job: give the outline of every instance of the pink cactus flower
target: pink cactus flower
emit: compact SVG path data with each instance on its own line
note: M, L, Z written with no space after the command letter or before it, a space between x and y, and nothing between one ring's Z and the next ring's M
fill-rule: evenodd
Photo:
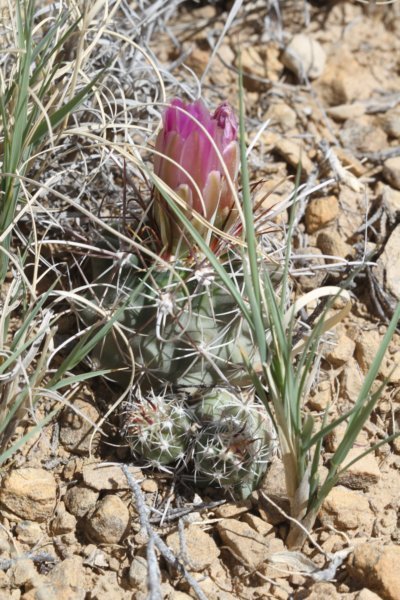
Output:
M227 102L221 103L212 115L208 110L202 100L187 104L176 98L163 113L163 128L158 135L155 148L158 153L155 157L154 168L155 174L182 198L188 208L186 214L191 217L195 211L218 228L225 228L234 206L234 198L231 187L228 183L222 160L225 165L232 183L236 184L239 160L239 149L237 139L238 124L232 108ZM169 251L174 250L181 237L182 228L160 195L156 192L154 215L160 230L163 244ZM204 230L199 222L192 218L193 225L200 231ZM219 157L211 140L212 139L221 156ZM210 137L205 132L198 123L202 125ZM185 171L192 177L186 175Z

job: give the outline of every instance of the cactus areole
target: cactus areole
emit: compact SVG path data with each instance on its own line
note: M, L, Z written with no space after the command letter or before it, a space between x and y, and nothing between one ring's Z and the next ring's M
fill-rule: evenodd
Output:
M239 163L238 124L232 108L226 101L219 105L212 115L201 99L187 104L176 98L163 113L163 127L156 139L154 168L155 174L182 199L193 224L200 232L208 229L192 216L196 213L219 229L225 229L231 218L234 207L234 196ZM186 246L182 240L182 228L158 190L155 192L154 216L160 231L160 235L166 251L175 252L177 247Z

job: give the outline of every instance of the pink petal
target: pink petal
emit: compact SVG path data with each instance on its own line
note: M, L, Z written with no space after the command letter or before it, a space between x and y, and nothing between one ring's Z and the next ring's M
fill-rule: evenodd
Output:
M209 220L213 219L213 218L218 211L222 188L221 183L221 174L217 171L211 171L208 176L206 184L203 190L203 199L206 209L206 215L199 211L198 212L204 216Z

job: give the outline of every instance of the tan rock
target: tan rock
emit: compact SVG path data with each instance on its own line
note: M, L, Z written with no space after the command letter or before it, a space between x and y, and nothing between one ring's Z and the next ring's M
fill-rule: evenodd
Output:
M388 293L394 298L395 302L400 300L400 279L398 266L400 263L400 225L398 225L391 234L387 242L384 247L384 249L377 262L377 266L374 270L377 277Z
M264 536L274 533L274 527L269 523L259 517L256 516L251 513L247 513L242 516L242 521L250 525L253 529L259 533Z
M360 177L366 173L366 167L353 155L351 151L340 146L335 146L334 151L342 166L348 169L350 173L354 174L355 176Z
M27 590L31 589L35 587L40 583L42 579L37 570L32 559L21 559L14 564L11 569L11 579L13 586L21 588L23 587Z
M364 330L357 340L356 344L355 357L363 372L367 372L376 356L379 347L381 342L381 337L379 333L375 328L370 330Z
M365 105L359 102L355 102L350 104L343 104L328 108L326 112L331 117L336 121L342 122L343 121L361 116L365 113Z
M147 561L144 557L140 556L135 556L132 561L130 566L128 578L130 587L136 591L140 590L145 591L147 587L147 572L148 570Z
M341 50L335 53L335 57L330 57L326 65L323 75L318 81L316 86L325 100L331 105L349 104L355 100L359 100L368 99L377 83L368 69L361 67L357 61L345 45ZM357 78L353 75L357 72Z
M358 363L354 358L350 358L347 362L340 376L340 388L342 396L352 402L356 402L363 383L363 376Z
M104 465L101 463L88 463L83 466L82 475L85 485L97 491L112 490L123 490L130 488L125 475L120 466L114 465ZM143 475L140 469L135 467L129 467L128 470L136 479L142 479Z
M385 600L398 600L400 597L400 572L398 568L400 560L400 546L394 545L389 545L384 547L368 543L364 543L356 547L349 560L348 567L349 572L354 580L361 585L366 585Z
M287 494L285 476L282 460L276 458L271 462L266 475L263 481L259 492L254 492L260 505L265 512L268 522L274 525L281 523L285 520L284 515L267 500L264 495L269 498L287 514L290 512L290 503Z
M354 341L348 337L344 332L338 336L335 346L326 354L326 358L330 364L335 367L339 367L348 362L353 356L355 349L356 345Z
M189 525L185 531L185 549L181 548L179 532L175 532L166 537L166 544L171 548L175 555L179 555L182 551L185 551L186 557L192 570L201 572L210 566L213 562L217 560L220 554L220 550L210 535L204 531L199 526L193 525Z
M346 488L341 486L338 486L332 489L323 503L319 516L322 525L329 525L341 530L351 530L356 529L367 534L371 535L374 519L374 515L370 509L368 499L363 494Z
M41 522L49 518L52 514L55 507L57 486L53 475L49 472L39 468L27 467L12 471L3 477L0 492L0 503L6 510L21 518Z
M335 219L339 212L339 204L337 198L334 196L327 196L313 199L308 203L305 214L305 220L307 232L311 234L320 229Z
M274 147L274 151L282 157L289 165L295 169L297 169L299 162L301 166L302 177L309 176L313 170L314 166L304 149L297 143L291 140L279 138L275 138Z
M325 266L325 261L323 257L320 248L311 247L296 249L295 248L293 257L294 265L297 273L301 272L298 276L296 273L296 279L301 287L306 292L315 289L321 285L326 275L325 269L319 267Z
M338 593L334 584L326 582L318 582L311 586L310 592L305 598L308 600L320 600L324 599L329 600L341 600L342 596Z
M81 518L94 508L99 496L98 492L95 491L88 487L79 485L69 489L64 496L64 502L69 512L79 518Z
M309 397L307 404L312 410L323 411L332 403L332 393L331 384L328 380L319 382L318 387L314 393Z
M317 240L317 246L321 249L322 253L326 255L335 257L337 259L346 258L352 254L352 247L344 241L341 235L337 231L333 230L326 230L319 233Z
M84 399L78 398L74 401L73 407L68 407L64 408L61 418L60 436L60 440L63 446L69 451L80 455L88 453L93 429L92 423L96 423L100 416L99 411L91 403ZM100 434L98 433L93 437L92 449L95 449L100 439Z
M118 496L112 495L107 495L96 504L95 512L87 519L87 531L90 538L99 543L118 544L126 534L128 530L130 518L128 509L122 500Z
M251 504L250 499L242 502L236 503L227 503L218 507L214 509L214 513L217 518L228 518L237 517L243 514L248 512L251 508Z
M96 577L94 585L90 592L90 596L91 600L132 600L132 592L125 590L120 586L117 573L112 571L108 571L100 574ZM139 593L135 599L136 600L145 600L146 596L140 598Z
M297 78L301 81L307 78L311 79L315 79L321 76L325 67L326 57L324 49L319 42L312 37L303 33L300 33L294 36L282 54L281 61L287 68L295 74Z
M379 596L367 588L363 588L361 591L356 594L355 599L356 600L382 600L380 596Z
M217 524L217 530L224 544L228 546L238 558L251 568L256 568L268 559L271 554L283 551L284 547L282 540L275 538L266 538L257 532L250 526L246 523L233 519L224 519Z
M400 190L400 156L396 156L398 157L391 158L385 161L383 169L383 175L386 181L391 185L398 190Z
M374 152L378 152L387 148L388 141L385 132L368 117L364 116L357 119L348 120L341 129L339 136L343 146L351 149L355 152L361 153Z
M28 545L29 546L33 546L38 543L43 536L43 532L39 524L35 522L29 521L22 521L17 524L15 531L17 537L19 541ZM0 552L1 554L1 547Z
M336 427L326 436L325 441L325 447L328 452L335 452L343 439L347 426L346 422L342 422Z
M384 114L383 114L381 119L382 127L389 137L399 139L400 137L400 108L390 110Z
M76 527L77 521L76 517L72 514L66 511L64 504L62 502L58 504L56 511L56 515L54 519L51 524L51 530L54 535L60 535L74 531Z
M371 452L357 461L340 477L339 482L340 484L353 489L359 489L366 490L373 484L377 483L381 475L378 463L373 453ZM347 455L344 466L362 454L367 449L363 447L361 448L352 448Z
M269 108L265 116L265 119L270 119L270 127L279 126L282 131L286 131L292 129L296 126L297 116L295 111L289 106L285 103L281 102L280 103L272 104Z

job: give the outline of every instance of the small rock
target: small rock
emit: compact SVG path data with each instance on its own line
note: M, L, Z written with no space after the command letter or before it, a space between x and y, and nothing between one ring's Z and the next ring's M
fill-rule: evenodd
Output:
M17 524L15 531L17 537L19 541L28 545L33 546L38 543L43 536L43 532L40 527L38 523L31 521L22 521Z
M389 137L397 139L400 138L400 109L394 109L390 110L383 115L381 119L382 126L384 130Z
M201 572L210 566L213 562L217 560L220 554L220 550L210 535L205 532L199 527L195 525L189 525L185 531L185 549L180 546L180 537L178 531L167 536L166 541L167 545L171 548L175 555L184 555L190 566L191 570Z
M98 499L99 495L97 492L88 487L82 486L81 485L68 489L64 496L64 500L66 507L70 513L76 517L80 518L86 515L89 511L93 509Z
M400 214L400 191L396 190L393 188L380 182L378 183L377 190L377 195L380 195L380 203L384 208L386 214L388 215L390 224L395 224L397 219Z
M55 508L57 487L53 475L49 472L39 468L27 467L12 471L3 477L0 492L0 504L11 513L23 519L42 522L49 518L52 514Z
M320 382L317 389L309 398L307 404L312 410L323 411L332 403L332 393L331 384L328 380Z
M259 492L255 492L255 496L268 517L268 522L275 526L281 523L285 520L284 515L267 500L264 495L269 498L287 514L290 514L290 503L287 495L285 475L282 461L278 459L274 459L271 463L262 484Z
M90 537L95 541L99 543L118 544L128 531L130 518L128 509L121 499L117 496L113 495L108 495L97 502L95 510L91 516L87 519L87 531Z
M359 395L363 382L363 376L357 361L353 358L350 358L347 362L340 376L340 386L341 395L350 401L355 402Z
M293 262L297 273L301 270L302 274L296 275L296 279L301 287L305 292L313 290L320 286L325 278L326 274L325 270L319 267L325 266L325 261L319 248L311 247L294 249Z
M227 518L238 517L243 514L247 513L252 507L251 501L249 499L236 503L227 503L220 506L214 509L214 513L217 518Z
M135 556L132 561L130 566L129 573L128 577L131 588L135 590L145 591L147 588L147 572L148 570L147 561L144 557L140 556Z
M109 571L101 574L95 579L95 584L90 594L90 600L132 600L132 592L125 591L118 583L117 573Z
M355 599L356 600L382 600L380 596L379 596L367 588L363 588L361 591L356 594Z
M373 545L370 543L364 543L356 547L348 562L348 569L351 576L359 585L366 585L386 600L398 600L400 597L400 572L398 568L400 560L400 546L394 545L389 545L384 547Z
M88 453L90 448L90 443L93 430L92 423L96 423L100 416L99 411L89 402L83 399L77 398L74 402L73 407L66 407L62 412L60 432L60 440L63 446L69 451L81 455ZM100 439L100 433L96 433L93 438L92 449L95 449ZM74 411L74 406L79 412Z
M381 342L381 337L379 333L376 329L372 329L363 331L356 343L355 357L360 367L364 373L367 373L372 363L376 357L377 352Z
M282 54L281 61L287 68L295 74L300 81L302 81L307 78L311 79L315 79L321 76L325 68L326 58L325 52L320 43L308 35L300 33L294 36Z
M385 133L381 128L377 126L366 117L362 117L358 119L348 120L341 129L339 136L344 147L349 148L356 153L377 152L387 148L387 137Z
M251 513L247 513L243 515L242 520L246 523L250 525L253 529L259 533L264 536L274 533L274 528L271 524L256 516Z
M353 356L355 349L356 345L354 341L348 337L345 333L338 336L335 346L326 354L326 359L331 365L335 367L339 367L348 362Z
M396 157L390 158L384 162L383 175L386 181L391 185L398 190L400 190L400 156Z
M225 519L217 523L217 529L223 543L232 549L234 555L238 556L246 565L252 569L257 569L260 565L266 561L271 554L283 551L284 547L282 540L275 538L265 538L246 523L233 519Z
M333 230L321 231L318 236L317 241L317 245L320 249L325 255L332 256L338 259L347 257L352 254L352 247L344 241L341 235L337 231Z
M375 521L373 529L373 537L380 538L393 536L392 535L397 532L397 523L398 519L397 515L397 511L393 509L385 509L382 514L381 510L381 506L379 506L378 516Z
M279 126L282 131L287 131L291 129L295 128L297 119L296 113L291 107L281 101L280 103L272 104L269 108L266 114L265 119L269 119L271 127Z
M83 561L81 557L76 555L65 559L54 567L49 573L48 577L52 584L56 586L69 586L73 588L79 588L82 583L84 576Z
M371 452L357 461L344 473L340 477L339 482L340 484L353 489L367 490L371 485L377 483L381 475L378 463L373 453ZM352 448L349 452L345 460L345 464L349 463L365 451L365 448Z
M97 491L110 490L125 490L130 488L125 475L120 466L108 465L102 465L102 463L91 463L83 466L82 475L84 483ZM128 467L129 471L135 479L142 479L143 475L140 469L135 467Z
M14 564L11 569L11 575L12 585L19 588L23 587L27 590L31 589L37 586L41 579L41 577L35 567L33 560L29 559L21 559Z
M350 104L343 104L332 107L330 107L326 110L327 114L335 120L340 122L359 117L365 114L365 106L359 102L355 102Z
M295 169L297 169L299 162L301 166L302 177L304 178L309 176L312 172L314 168L314 165L300 145L291 140L279 138L274 138L274 151L282 157L289 165Z
M326 582L318 582L311 586L310 593L304 597L308 600L341 600L342 596L338 593L334 584Z
M374 515L370 509L368 500L364 495L341 486L337 486L331 490L327 497L323 502L319 516L322 525L327 526L332 526L337 529L346 531L356 529L371 535L374 519Z
M332 106L351 103L355 100L363 100L369 98L373 90L377 85L375 80L368 69L362 67L357 61L345 45L341 50L335 52L335 56L330 59L326 66L323 74L317 83L317 88L326 102ZM353 75L357 72L357 78Z
M54 535L60 535L75 531L77 520L75 516L65 510L64 503L60 503L57 507L56 515L51 525L51 530Z
M400 273L399 269L400 259L400 225L398 225L392 232L384 247L383 251L379 257L374 273L387 293L388 293L393 297L395 302L400 302Z
M329 196L325 197L313 199L308 203L305 214L305 220L307 233L311 234L320 229L335 219L339 212L339 204L337 198L334 196Z

